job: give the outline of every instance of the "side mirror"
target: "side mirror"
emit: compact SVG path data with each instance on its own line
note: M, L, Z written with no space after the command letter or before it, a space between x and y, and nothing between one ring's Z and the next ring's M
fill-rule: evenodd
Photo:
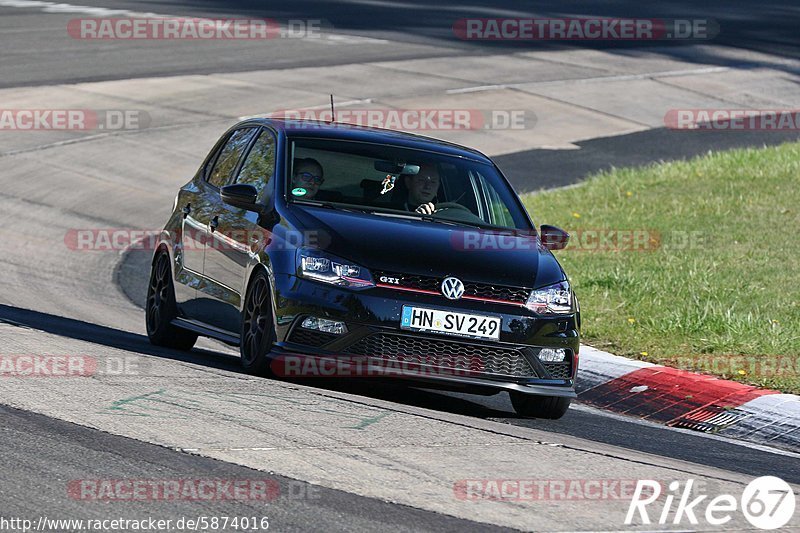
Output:
M557 227L550 225L542 225L540 228L540 238L544 247L550 250L560 250L566 248L570 236L567 232Z
M221 192L221 198L224 203L250 211L258 212L262 212L262 206L257 203L258 191L253 185L247 184L233 184L222 187Z

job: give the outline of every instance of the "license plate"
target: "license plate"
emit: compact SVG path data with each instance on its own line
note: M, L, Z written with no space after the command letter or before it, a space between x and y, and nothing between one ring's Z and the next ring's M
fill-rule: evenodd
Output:
M426 331L465 337L499 340L501 319L497 317L478 315L408 306L403 306L401 322L401 328L418 331Z

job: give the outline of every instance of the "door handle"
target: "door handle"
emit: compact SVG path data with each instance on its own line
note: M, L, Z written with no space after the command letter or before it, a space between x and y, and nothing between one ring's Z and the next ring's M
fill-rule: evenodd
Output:
M218 216L215 216L211 221L209 225L210 227L211 232L213 232L217 229L219 225L219 221Z
M191 212L191 203L187 204L183 207L182 211L184 219L188 217Z

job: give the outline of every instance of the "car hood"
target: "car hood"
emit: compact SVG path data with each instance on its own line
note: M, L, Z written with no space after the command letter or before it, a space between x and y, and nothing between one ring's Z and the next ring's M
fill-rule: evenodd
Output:
M537 288L564 280L566 276L552 253L543 247L536 236L386 216L352 212L294 204L292 211L297 217L298 230L313 232L319 247L327 252L356 263L369 269L397 273L436 277L455 276L467 281L522 287Z

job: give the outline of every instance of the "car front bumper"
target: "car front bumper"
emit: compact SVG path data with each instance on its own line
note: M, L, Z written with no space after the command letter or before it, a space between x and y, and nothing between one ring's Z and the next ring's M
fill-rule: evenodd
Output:
M475 389L480 392L506 390L539 395L575 397L574 382L578 364L579 337L576 314L547 317L534 315L524 307L498 303L447 299L439 295L412 293L380 287L356 291L331 286L289 275L275 277L277 338L273 365L285 371L288 367L280 364L299 354L316 359L317 363L301 365L308 371L291 377L358 377L362 376L406 378L435 387ZM411 331L399 328L403 305L501 317L500 340L480 340L430 332ZM302 328L301 323L307 316L345 322L348 332L340 334L324 333ZM540 348L561 348L567 351L567 361L560 363L540 361L537 355ZM301 368L295 359L293 369ZM333 367L331 361L341 362Z

